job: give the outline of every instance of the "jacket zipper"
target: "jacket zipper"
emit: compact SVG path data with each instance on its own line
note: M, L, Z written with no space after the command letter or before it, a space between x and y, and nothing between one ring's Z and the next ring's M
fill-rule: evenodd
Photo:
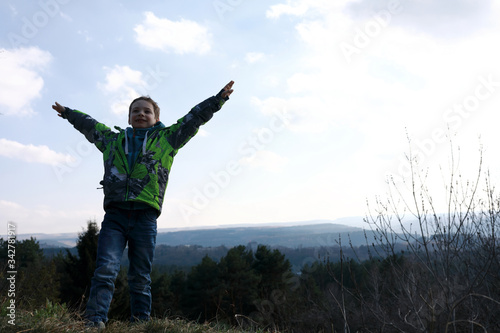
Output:
M129 181L131 172L129 169L128 163L125 157L125 161L123 157L125 153L123 150L123 149L121 142L118 146L119 154L121 162L124 167L126 171L126 175L127 177L126 182L126 186L125 201L128 201L129 191ZM126 137L127 134L126 131L124 131Z
M122 162L125 166L125 169L127 173L126 188L125 200L128 201L129 197L129 190L130 184L129 186L132 171L133 171L137 162L142 155L142 149L140 149L139 153L136 158L131 167L129 167L128 162L129 161L123 159L123 155L119 155ZM133 136L134 138L135 136L135 130ZM132 139L132 144L134 144L134 142ZM122 149L121 144L120 145L120 149ZM125 130L125 135L127 135L126 131ZM154 134L157 131L153 131ZM131 148L135 149L135 146Z

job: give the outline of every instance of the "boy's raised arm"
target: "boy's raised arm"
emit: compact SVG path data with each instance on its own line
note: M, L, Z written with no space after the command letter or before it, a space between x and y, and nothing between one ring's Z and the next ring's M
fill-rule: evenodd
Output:
M234 83L234 81L230 81L221 91L221 97L225 99L230 97L229 96L232 94L233 90L232 87Z
M179 149L191 139L196 133L201 125L203 125L211 119L214 113L221 109L222 105L228 100L233 91L232 87L235 81L231 81L223 87L216 95L207 99L193 107L190 112L176 123L168 128L170 133L168 136L168 140L171 146L175 149Z
M52 107L58 114L58 116L64 119L67 119L69 123L73 125L73 127L83 134L84 134L88 141L96 145L97 148L102 151L105 147L107 142L113 139L117 134L104 124L100 123L88 115L80 111L68 108L56 102Z
M54 105L52 105L52 107L53 109L58 112L58 116L64 118L63 115L63 114L65 111L65 107L61 105L57 102L56 101Z

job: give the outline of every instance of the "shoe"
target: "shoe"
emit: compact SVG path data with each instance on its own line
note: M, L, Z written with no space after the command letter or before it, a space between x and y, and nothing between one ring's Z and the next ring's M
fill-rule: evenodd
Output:
M133 323L144 323L149 321L150 319L150 317L148 316L141 316L139 317L133 316L130 318L130 322Z
M100 321L96 322L90 321L88 321L85 326L87 328L97 328L98 330L98 332L102 332L105 328L105 326L104 322Z

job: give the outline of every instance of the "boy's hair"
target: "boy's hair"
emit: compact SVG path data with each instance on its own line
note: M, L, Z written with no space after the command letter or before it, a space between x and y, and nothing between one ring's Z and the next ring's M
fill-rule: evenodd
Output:
M134 103L135 102L139 100L144 100L151 103L152 104L154 109L155 119L159 119L160 113L160 109L158 105L153 99L146 95L147 96L141 96L135 99L130 103L129 110L129 118L132 110L131 108Z

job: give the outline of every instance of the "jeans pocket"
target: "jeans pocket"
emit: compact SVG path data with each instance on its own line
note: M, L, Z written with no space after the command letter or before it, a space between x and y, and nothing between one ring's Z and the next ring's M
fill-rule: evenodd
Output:
M140 220L145 231L156 234L157 232L157 216L158 218L157 211L154 209L146 209L142 211L140 216Z
M143 218L145 221L152 222L156 224L158 215L156 210L153 208L149 208L151 209L145 209L143 212Z

